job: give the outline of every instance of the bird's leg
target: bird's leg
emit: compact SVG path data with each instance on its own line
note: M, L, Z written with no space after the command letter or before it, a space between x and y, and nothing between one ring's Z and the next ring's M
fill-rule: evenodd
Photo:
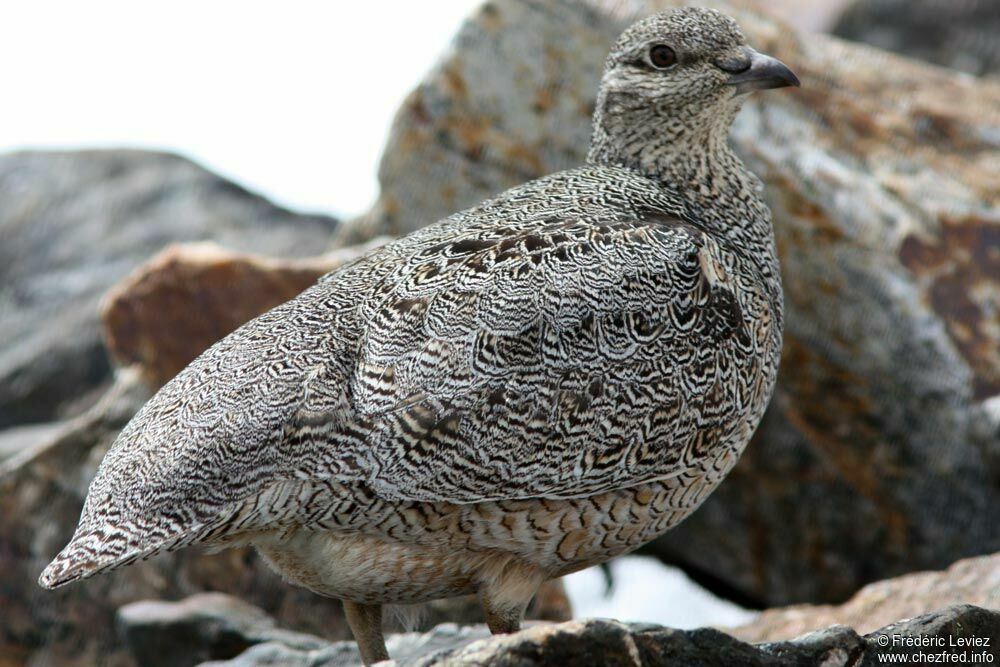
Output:
M347 620L359 648L362 660L365 665L371 665L377 662L389 659L384 639L382 627L382 612L380 604L363 604L345 600L343 604Z
M527 607L544 579L543 573L533 567L515 563L506 566L489 585L480 590L480 600L484 611L487 624L492 634L505 634L519 631Z
M481 599L487 625L492 635L519 632L524 614L530 599L523 604L513 605L498 605L484 594Z

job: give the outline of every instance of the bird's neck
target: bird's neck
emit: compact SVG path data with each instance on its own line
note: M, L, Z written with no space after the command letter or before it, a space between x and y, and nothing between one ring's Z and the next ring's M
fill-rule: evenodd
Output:
M665 190L678 199L698 226L743 249L769 282L777 282L778 268L770 212L761 197L762 185L729 146L728 133L736 108L715 118L696 119L703 122L660 122L651 118L618 127L606 124L599 111L595 119L595 131L587 163L626 167L662 184Z
M628 113L604 113L600 99L594 121L594 134L588 156L589 163L630 168L651 179L662 183L666 189L682 195L698 206L723 209L746 201L746 195L756 196L759 184L728 145L728 131L737 109L726 109L714 116L703 111L704 117L662 118L655 109L630 109Z

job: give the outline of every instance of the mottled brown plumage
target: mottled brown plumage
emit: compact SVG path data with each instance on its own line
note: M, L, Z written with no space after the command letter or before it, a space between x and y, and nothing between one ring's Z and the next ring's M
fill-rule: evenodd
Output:
M220 341L163 388L126 427L97 472L74 539L42 574L41 584L53 587L180 546L253 544L286 579L344 602L367 662L386 656L378 623L380 606L478 592L494 632L514 631L540 582L613 558L664 532L694 510L734 465L763 413L774 384L781 341L781 290L769 216L755 179L728 148L725 135L746 90L797 83L786 67L747 48L735 23L713 10L687 9L653 16L627 30L609 55L595 114L595 133L588 165L533 181L365 255Z

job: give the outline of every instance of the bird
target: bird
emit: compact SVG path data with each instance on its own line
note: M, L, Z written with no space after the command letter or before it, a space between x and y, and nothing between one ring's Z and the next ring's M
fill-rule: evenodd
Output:
M119 434L92 480L74 537L39 576L42 587L53 588L177 548L252 545L286 581L340 601L366 665L388 658L381 622L383 605L411 604L465 594L478 594L491 633L514 633L540 583L625 554L667 531L696 509L735 464L759 422L775 386L782 336L782 288L770 212L762 198L762 185L728 145L728 131L748 92L800 84L788 66L751 48L733 18L712 9L684 8L647 16L625 30L608 54L595 106L591 146L584 165L533 180L377 248L321 278L297 297L252 320L207 350L149 400Z

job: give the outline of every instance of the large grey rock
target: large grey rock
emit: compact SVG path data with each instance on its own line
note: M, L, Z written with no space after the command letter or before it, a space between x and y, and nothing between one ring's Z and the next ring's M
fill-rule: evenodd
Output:
M562 667L567 665L638 666L798 667L855 667L882 664L889 653L912 658L917 654L943 654L952 662L982 660L991 657L1000 638L1000 612L962 604L911 619L902 620L861 637L849 627L837 625L787 641L750 645L716 629L678 630L647 624L627 624L609 620L579 620L559 624L537 623L513 635L489 636L483 626L461 628L443 624L426 633L389 636L389 653L398 667ZM361 664L353 642L341 642L317 647L297 636L288 641L276 636L271 624L262 629L250 627L233 634L232 642L253 644L234 658L203 663L201 667L355 667ZM155 667L194 664L181 657L177 663L151 662ZM195 652L202 646L195 642Z
M327 245L338 223L326 216L300 215L284 209L176 155L138 151L97 150L59 153L29 152L0 155L0 427L43 421L79 413L110 380L110 364L101 343L98 303L104 291L144 260L171 242L212 239L235 249L293 256L312 253Z
M720 1L713 3L740 21L752 44L789 64L802 80L802 89L757 94L735 122L732 143L766 184L783 265L787 312L785 351L776 395L755 440L731 476L697 513L651 548L717 592L759 606L842 600L867 582L918 569L939 569L962 557L1000 551L993 509L1000 505L1000 291L1000 213L997 178L1000 168L1000 86L825 36L806 34ZM408 232L524 180L582 162L587 148L592 101L608 45L636 14L666 8L671 2L596 2L496 0L485 5L463 26L449 52L399 109L380 169L382 192L372 212L342 227L341 242Z
M869 44L941 65L980 75L998 77L1000 73L1000 4L994 0L856 0L840 17L833 29L834 34L844 38Z

